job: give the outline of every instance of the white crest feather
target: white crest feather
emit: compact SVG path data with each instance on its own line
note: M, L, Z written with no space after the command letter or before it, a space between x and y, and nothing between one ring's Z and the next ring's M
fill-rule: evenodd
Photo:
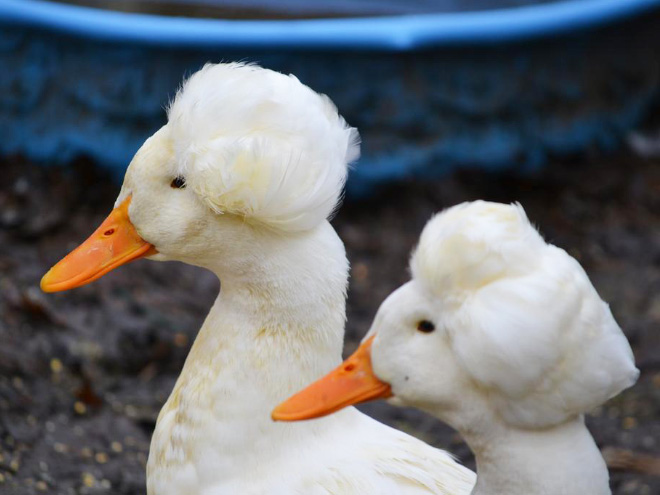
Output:
M357 131L346 124L328 97L316 93L295 78L252 65L233 63L205 66L186 81L169 108L167 125L176 157L174 174L185 176L187 186L191 188L217 213L230 213L283 230L296 231L310 229L332 214L341 196L349 164L359 157L359 137Z
M477 201L456 206L437 215L426 226L411 262L413 277L422 283L442 301L442 317L459 361L480 385L489 389L493 400L503 417L512 424L520 426L547 426L561 422L570 416L590 410L634 383L638 374L629 344L613 317L607 304L602 301L578 262L561 249L546 243L529 222L521 206Z

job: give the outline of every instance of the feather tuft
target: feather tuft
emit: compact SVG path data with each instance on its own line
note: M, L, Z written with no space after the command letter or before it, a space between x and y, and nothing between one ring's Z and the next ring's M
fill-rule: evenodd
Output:
M569 417L589 411L633 384L638 375L630 345L614 319L608 305L602 301L582 267L562 249L546 243L529 221L521 206L476 201L455 206L435 216L426 226L411 261L412 277L434 293L440 302L443 323L451 338L453 350L458 360L480 387L487 389L501 415L511 424L524 427L544 427L560 423Z
M293 76L288 76L250 64L229 63L225 64L207 64L184 83L169 107L167 128L175 154L173 174L184 176L187 184L213 211L238 215L250 221L287 231L300 231L312 228L332 215L341 197L349 164L359 157L359 138L357 130L348 126L328 97L314 92Z

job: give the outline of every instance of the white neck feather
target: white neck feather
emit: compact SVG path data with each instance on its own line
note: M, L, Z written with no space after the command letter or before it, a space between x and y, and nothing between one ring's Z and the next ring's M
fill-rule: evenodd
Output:
M325 222L316 229L293 237L269 237L265 242L269 249L261 256L250 256L249 263L243 263L238 269L223 267L214 270L221 280L221 291L198 336L201 346L207 340L219 340L233 347L235 352L255 361L243 364L244 377L254 386L264 385L263 393L276 403L326 373L341 362L345 317L345 301L348 272L348 264L343 246L329 223ZM218 362L215 371L222 373L225 367Z
M292 442L301 442L311 434L335 424L339 420L333 416L320 421L289 424L275 424L270 417L272 407L338 365L341 359L345 313L345 294L348 266L342 243L329 223L325 222L314 230L295 236L271 236L267 241L269 248L261 257L253 255L260 249L254 245L254 253L244 252L244 263L232 263L233 270L222 266L223 260L212 270L221 278L221 291L195 341L171 396L161 413L152 445L153 466L161 459L175 458L169 452L177 451L177 443L170 417L187 431L180 448L186 450L186 442L195 444L196 455L215 458L214 470L219 479L230 479L245 465L268 465L262 461L286 455L275 450L291 448Z
M523 430L500 424L494 427L492 423L479 431L460 431L475 454L477 463L477 482L472 495L611 495L608 472L604 461L592 437L584 424L583 417L577 417L562 424L545 430Z

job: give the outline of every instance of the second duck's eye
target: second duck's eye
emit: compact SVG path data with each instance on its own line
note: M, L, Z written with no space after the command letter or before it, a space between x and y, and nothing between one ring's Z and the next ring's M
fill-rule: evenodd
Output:
M170 184L170 187L180 189L185 188L186 184L185 178L182 176L178 176L174 178Z
M431 321L427 320L422 320L418 322L417 326L417 330L424 333L430 333L434 331L435 330L435 326Z

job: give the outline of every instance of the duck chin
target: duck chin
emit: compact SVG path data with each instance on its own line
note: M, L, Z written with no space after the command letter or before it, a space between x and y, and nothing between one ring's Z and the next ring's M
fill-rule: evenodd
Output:
M174 258L170 257L165 254L160 252L155 253L145 258L148 259L152 261L176 261Z
M404 407L407 405L406 403L402 398L398 397L394 391L395 395L387 399L387 403L394 406L400 407Z

